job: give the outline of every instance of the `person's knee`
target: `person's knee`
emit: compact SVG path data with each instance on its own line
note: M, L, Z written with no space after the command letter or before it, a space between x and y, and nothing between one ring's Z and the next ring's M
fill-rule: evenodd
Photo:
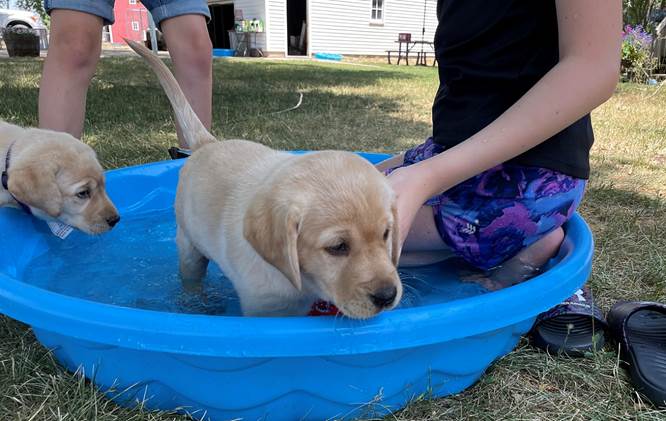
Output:
M195 69L202 74L210 74L212 71L212 44L207 32L204 36L198 36L192 40L190 55L190 63L193 67Z
M211 74L212 70L212 45L209 38L207 37L204 39L199 39L191 45L189 50L185 50L184 58L187 60L187 64L192 70L194 72L202 76Z
M188 73L194 73L198 75L205 76L211 74L212 70L212 43L208 33L205 28L192 27L179 31L178 35L167 40L167 45L174 60L179 61L181 66L188 69Z
M72 28L72 30L59 34L60 36L54 41L57 45L53 47L59 48L63 52L59 56L60 63L66 70L76 74L84 73L85 74L92 74L98 62L101 49L101 45L96 36L85 31Z
M564 233L563 228L559 227L552 231L544 237L544 242L546 243L546 247L552 250L553 254L557 253L564 239Z
M536 267L540 267L557 254L564 239L564 230L560 227L552 231L536 242L520 252L517 256L519 261L525 264Z
M212 55L207 53L212 53L212 42L208 33L205 28L200 28L192 32L190 42L193 50L202 52L206 53L207 57L212 59Z

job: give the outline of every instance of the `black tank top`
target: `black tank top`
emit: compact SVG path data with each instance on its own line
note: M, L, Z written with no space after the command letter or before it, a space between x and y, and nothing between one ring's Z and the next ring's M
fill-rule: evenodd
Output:
M437 11L439 22L435 37L435 48L439 66L440 85L432 109L434 142L448 148L462 142L488 125L512 105L559 61L557 17L554 0L438 0ZM522 165L544 167L578 178L589 178L589 152L593 142L593 133L589 114L546 141L510 161Z

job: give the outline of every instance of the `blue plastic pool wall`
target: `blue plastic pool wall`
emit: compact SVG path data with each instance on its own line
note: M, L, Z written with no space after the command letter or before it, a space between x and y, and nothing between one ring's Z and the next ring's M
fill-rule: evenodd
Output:
M181 407L188 412L201 415L201 408L205 408L211 420L225 420L239 418L246 420L319 420L331 418L372 418L398 410L420 396L435 398L459 392L476 382L491 362L514 349L519 339L533 324L533 318L498 331L445 343L397 351L332 357L252 358L192 357L166 353L154 353L149 362L141 351L75 340L45 331L35 330L38 339L48 348L54 349L55 356L67 369L84 373L86 377L93 379L100 389L121 405L133 407L139 402L148 409L165 409ZM403 380L398 382L386 378L388 370ZM188 385L187 396L177 393L184 383ZM310 408L304 408L306 397ZM267 378L266 369L273 375Z

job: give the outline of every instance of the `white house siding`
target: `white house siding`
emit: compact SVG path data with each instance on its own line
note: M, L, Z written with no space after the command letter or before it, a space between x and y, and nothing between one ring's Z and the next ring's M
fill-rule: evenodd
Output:
M425 6L426 10L425 40L433 41L437 23L436 12L436 0L384 0L384 25L370 24L372 0L308 0L310 40L310 53L322 52L364 55L384 55L387 49L397 49L396 41L400 32L412 33L412 40L420 40ZM285 3L285 0L266 0L272 3ZM279 50L284 51L284 44Z
M236 10L242 10L244 19L251 19L255 18L263 20L268 31L269 27L267 23L266 8L266 0L233 0L234 8ZM265 50L266 48L266 33L261 33L256 35L256 43L258 48Z
M267 12L268 16L266 24L268 34L267 50L270 52L285 52L287 34L286 17L286 0L265 0L267 4Z

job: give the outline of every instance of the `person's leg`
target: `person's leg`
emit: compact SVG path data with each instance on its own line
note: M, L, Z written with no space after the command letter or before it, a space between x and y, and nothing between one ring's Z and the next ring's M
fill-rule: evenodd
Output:
M541 272L549 260L557 254L564 238L563 224L573 215L584 194L586 181L542 168L505 164L489 170L464 182L445 193L435 205L436 225L445 243L455 249L457 253L481 272L467 278L478 281L487 288L493 290L517 284L533 277Z
M457 255L481 271L467 278L480 282L489 289L497 289L515 284L535 276L558 251L564 237L561 225L573 214L584 193L585 182L548 170L538 168L504 165L489 170L458 185L441 195L431 198L418 212L405 242L400 260L400 266L425 265ZM430 140L376 166L386 175L398 167L411 164L430 157L438 152Z
M376 168L381 172L383 172L390 169L399 167L403 165L404 161L405 153L402 153L391 157L375 165Z
M466 277L467 280L478 282L487 289L494 290L504 288L531 278L539 273L548 260L556 255L564 238L564 231L560 226L546 235L487 273L481 273ZM428 265L448 259L456 255L454 251L443 241L435 222L432 206L423 206L417 214L403 247L399 266L404 267Z
M563 228L559 227L531 245L521 251L515 256L504 264L504 266L511 266L512 261L518 263L519 267L524 270L527 275L529 271L537 272L553 257L557 254L564 239L564 233Z
M490 289L497 289L517 280L525 280L537 274L540 270L558 251L564 237L563 228L558 228L524 249L490 273L489 278L483 276L483 284ZM442 239L438 231L431 206L423 206L417 214L403 247L400 262L400 267L418 266L430 264L447 259L455 255L453 251Z
M453 251L442 239L436 225L432 206L423 206L417 214L403 247L402 254L400 260L400 266L416 266L429 264L444 260L455 255ZM490 277L496 287L506 286L516 280L525 280L537 274L540 270L558 251L564 237L563 228L558 228L524 249L490 273ZM491 286L492 282L486 285Z
M80 139L83 128L87 90L100 56L103 19L91 13L65 9L53 9L51 13L51 27L50 44L47 57L45 61L39 92L39 127L48 129L66 132Z
M438 231L435 221L435 217L431 206L423 206L418 212L413 223L403 246L399 263L399 267L421 266L442 261L454 256L454 252L449 246L445 244Z
M212 45L206 25L206 16L199 14L185 14L162 20L160 24L170 54L173 60L175 77L193 109L206 128L210 129L212 117ZM180 147L186 148L190 146L185 144L180 131L180 127L177 128Z
M487 289L492 291L508 287L530 279L540 273L544 265L553 257L557 254L564 238L564 230L560 227L546 235L536 242L522 250L518 254L504 262L499 266L484 274L475 276L468 277L467 280L473 281L479 283Z
M399 266L412 266L430 264L457 255L486 272L473 278L480 281L490 289L495 289L525 280L537 274L540 270L558 251L564 237L561 225L575 210L583 195L585 183L547 170L509 166L502 166L483 173L430 200L418 212L403 246ZM430 138L422 144L377 164L376 168L386 174L397 168L429 158L439 152L437 145ZM511 188L516 181L527 184L520 189Z

